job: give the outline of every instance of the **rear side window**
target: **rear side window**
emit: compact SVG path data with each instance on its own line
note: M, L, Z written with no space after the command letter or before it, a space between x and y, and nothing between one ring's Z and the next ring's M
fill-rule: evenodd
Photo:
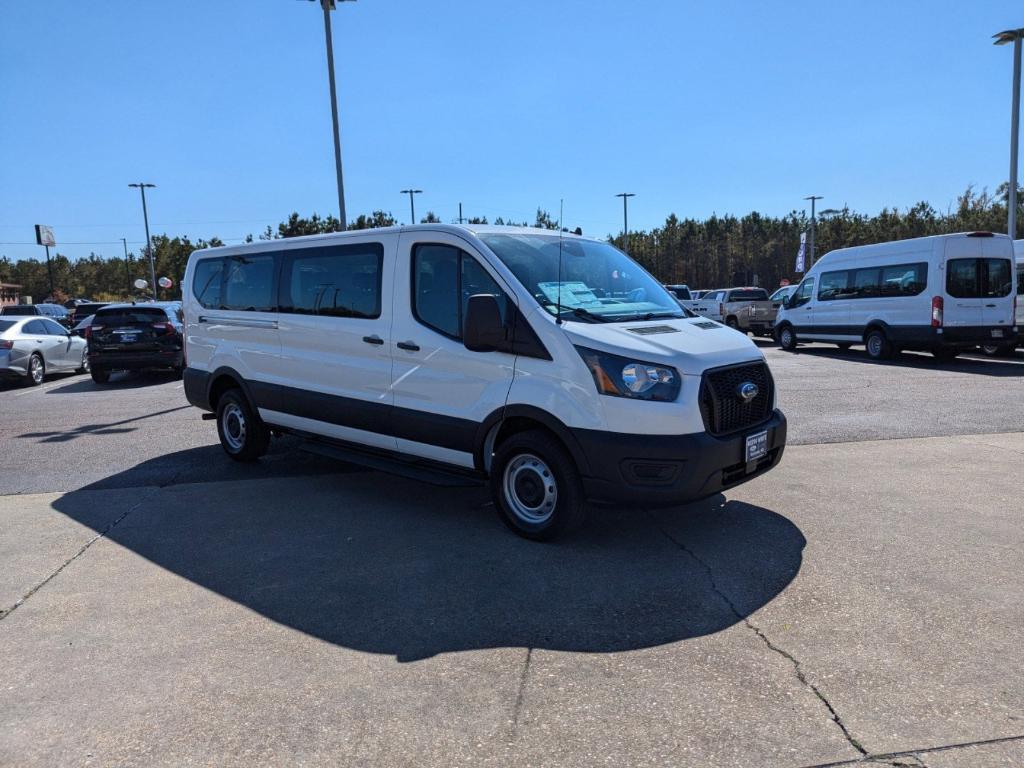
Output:
M11 305L2 308L2 315L17 315L21 316L32 315L37 315L38 313L37 309L31 305Z
M48 335L45 326L41 320L35 320L26 323L23 329L23 333L34 335Z
M6 321L0 320L0 333L8 330L15 325L17 321Z
M225 259L225 271L222 307L229 310L248 311L276 311L276 300L275 281L278 259L277 254L272 253L264 254L231 256Z
M1009 260L1003 259L970 258L966 259L952 259L947 262L946 292L954 298L995 298L1008 296L1012 289L1012 268Z
M383 246L379 243L365 243L289 251L284 254L285 262L280 304L282 312L368 319L377 318L381 316L381 290L383 255Z
M223 259L206 259L198 262L194 271L192 289L194 297L204 308L211 309L221 308L222 304L221 298L223 277Z
M494 280L474 258L457 248L445 245L424 244L415 246L413 252L413 292L414 314L420 322L447 336L458 339L462 337L462 324L470 296L477 294L489 294L498 296L503 319L507 310L507 297Z

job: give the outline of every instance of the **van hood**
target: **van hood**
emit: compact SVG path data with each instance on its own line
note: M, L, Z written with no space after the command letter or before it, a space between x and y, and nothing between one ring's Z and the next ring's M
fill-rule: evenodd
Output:
M738 363L764 360L763 354L748 336L724 325L702 317L690 318L662 318L645 321L610 323L591 323L568 321L561 326L573 344L635 359L639 362L653 362L671 365L684 374L699 375L709 368Z

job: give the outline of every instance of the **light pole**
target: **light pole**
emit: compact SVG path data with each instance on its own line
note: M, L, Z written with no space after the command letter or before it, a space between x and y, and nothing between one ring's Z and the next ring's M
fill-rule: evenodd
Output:
M148 215L146 203L145 192L145 188L155 188L155 184L140 182L127 185L131 188L139 188L141 193L146 237L146 246L150 269L151 277L151 288L154 301L157 300L157 287L155 273L155 264L151 246L151 242L148 221Z
M401 190L400 194L408 194L410 200L411 224L416 224L414 201L414 195L422 193L421 189L408 189Z
M816 223L815 208L815 204L817 200L824 199L820 196L813 195L803 198L811 201L811 219L809 243L808 260L807 271L813 266L815 254L815 227Z
M126 242L126 238L121 238L124 246L125 264L128 292L127 296L130 300L132 292L132 284L130 268L129 256Z
M628 250L628 219L627 202L629 197L635 196L635 193L617 193L615 196L623 198L623 217L624 221L623 234L623 249L624 251Z
M343 2L347 0L319 0L321 6L323 10L327 58L327 63L332 117L339 212L339 218L341 231L347 229L347 223L345 205L338 113L333 50L333 37L330 16L330 12L335 9L337 1Z
M1013 85L1011 115L1010 172L1008 202L1008 233L1011 239L1016 237L1017 181L1020 102L1021 58L1022 37L1024 37L1024 27L1014 30L1008 30L994 35L996 45L1002 45L1013 42L1014 46L1013 73Z

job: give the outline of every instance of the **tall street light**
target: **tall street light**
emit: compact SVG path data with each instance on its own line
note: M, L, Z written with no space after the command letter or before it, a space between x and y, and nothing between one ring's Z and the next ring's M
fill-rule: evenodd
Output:
M815 256L815 228L816 224L815 205L817 200L824 199L820 196L813 195L803 198L811 201L811 219L807 268L808 272L813 265Z
M407 189L401 190L400 194L408 194L410 200L411 224L416 224L415 210L414 205L414 195L422 193L421 189Z
M1021 49L1024 36L1024 27L1013 30L1007 30L994 35L995 45L1014 44L1012 105L1011 110L1010 174L1008 202L1008 233L1011 238L1016 238L1017 186L1020 97L1021 69Z
M157 285L156 281L154 257L152 252L145 193L145 188L155 188L155 184L140 182L127 185L131 188L139 188L141 193L146 237L146 248L149 261L151 278L151 287L153 299L157 301Z
M623 250L628 250L628 219L627 202L629 197L635 196L635 193L624 193L626 192L614 195L623 199L623 217L624 221L623 232Z
M335 156L340 227L342 231L347 229L347 222L345 206L338 110L337 102L333 48L333 38L331 25L330 12L336 8L336 0L319 0L323 10L326 45L329 86L333 126L333 136Z

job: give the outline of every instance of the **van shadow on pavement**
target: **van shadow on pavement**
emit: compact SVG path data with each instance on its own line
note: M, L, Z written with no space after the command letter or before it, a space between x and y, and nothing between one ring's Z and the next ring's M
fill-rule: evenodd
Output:
M164 488L111 528L125 508L98 489L122 487L115 476L55 500L55 509L93 529L155 564L281 624L341 646L413 661L443 653L488 648L523 647L582 652L619 652L674 642L722 631L775 598L799 572L805 538L790 520L767 509L719 496L678 509L662 511L595 510L585 529L560 543L538 544L519 539L498 522L485 490L441 488L339 465L342 474L180 485ZM707 569L733 604L727 603L713 586ZM126 472L149 476L153 473L141 465ZM263 478L259 464L248 467L252 478Z
M792 354L823 358L827 358L877 366L888 366L973 374L994 377L1009 377L1024 378L1024 367L1017 357L1005 358L990 358L963 354L949 361L939 361L928 352L902 352L893 359L885 361L872 360L863 349L842 350L835 347L816 346L812 347L801 346Z

